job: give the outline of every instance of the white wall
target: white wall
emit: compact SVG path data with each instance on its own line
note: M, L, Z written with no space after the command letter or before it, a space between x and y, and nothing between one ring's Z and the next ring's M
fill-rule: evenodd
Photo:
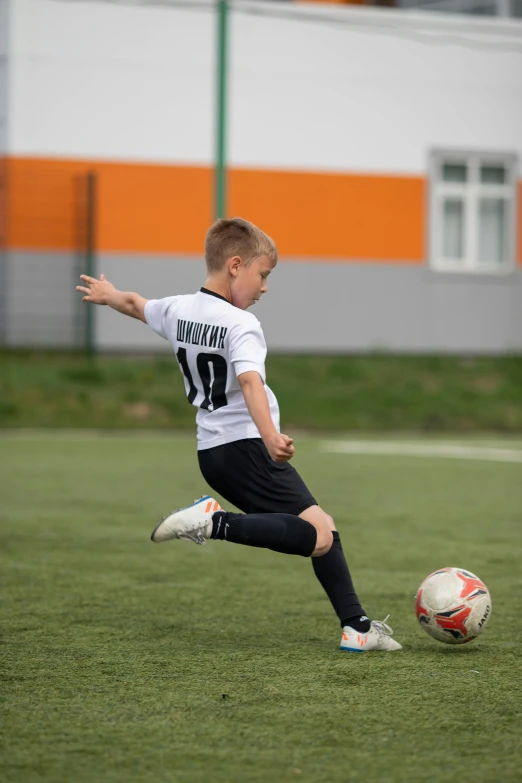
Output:
M374 172L417 173L426 171L426 150L438 146L522 151L522 24L503 25L490 21L474 22L393 11L304 7L302 21L235 15L233 30L235 67L232 76L232 160L233 164ZM518 45L517 52L488 47ZM477 31L496 31L480 36Z
M231 165L419 174L427 170L427 151L433 147L472 148L522 152L522 23L383 10L238 1L231 19L229 157ZM12 15L10 86L10 153L17 154L128 160L210 163L214 156L214 14L195 3L193 9L108 3L101 0L10 0Z
M210 162L212 155L213 86L211 80L213 19L210 11L175 9L114 4L92 0L85 2L54 0L10 0L14 19L11 49L11 96L10 109L12 132L10 151L17 154L121 160Z
M9 31L8 0L0 0L0 155L5 154L8 148L8 124L8 63L9 41Z

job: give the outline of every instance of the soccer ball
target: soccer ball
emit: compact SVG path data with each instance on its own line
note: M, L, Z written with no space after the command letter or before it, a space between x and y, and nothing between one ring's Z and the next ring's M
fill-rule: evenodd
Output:
M421 583L416 596L416 616L422 628L432 637L447 644L461 644L471 641L483 631L491 615L491 600L488 589L478 577L470 572L459 568L443 568L431 574Z

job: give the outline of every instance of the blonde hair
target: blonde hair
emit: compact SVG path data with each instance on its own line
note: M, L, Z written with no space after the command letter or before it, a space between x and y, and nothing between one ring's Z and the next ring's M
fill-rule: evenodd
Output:
M254 224L240 218L236 217L229 219L219 219L208 230L205 241L205 259L209 273L220 271L228 259L238 255L247 267L254 261L262 256L267 256L274 267L278 258L276 245L272 239Z

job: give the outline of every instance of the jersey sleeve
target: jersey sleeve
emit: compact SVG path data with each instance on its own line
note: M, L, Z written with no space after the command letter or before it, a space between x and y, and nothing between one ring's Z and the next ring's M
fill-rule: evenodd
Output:
M265 361L267 350L266 344L260 323L256 319L247 325L243 325L235 328L230 337L230 361L234 368L237 377L246 372L251 371L257 371L264 382L266 380L265 367Z
M165 339L169 339L167 331L167 316L176 305L180 298L178 295L164 298L148 300L145 305L144 312L145 318L147 323L157 334Z

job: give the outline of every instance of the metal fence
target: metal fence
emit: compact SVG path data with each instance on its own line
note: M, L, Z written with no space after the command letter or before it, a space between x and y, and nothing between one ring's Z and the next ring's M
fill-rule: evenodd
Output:
M93 350L94 339L91 308L85 308L75 289L80 273L94 268L96 178L92 172L72 173L66 169L59 171L54 168L32 170L30 165L18 168L4 161L0 169L0 346L13 348L26 346L83 348ZM55 209L41 209L44 201L54 205Z

